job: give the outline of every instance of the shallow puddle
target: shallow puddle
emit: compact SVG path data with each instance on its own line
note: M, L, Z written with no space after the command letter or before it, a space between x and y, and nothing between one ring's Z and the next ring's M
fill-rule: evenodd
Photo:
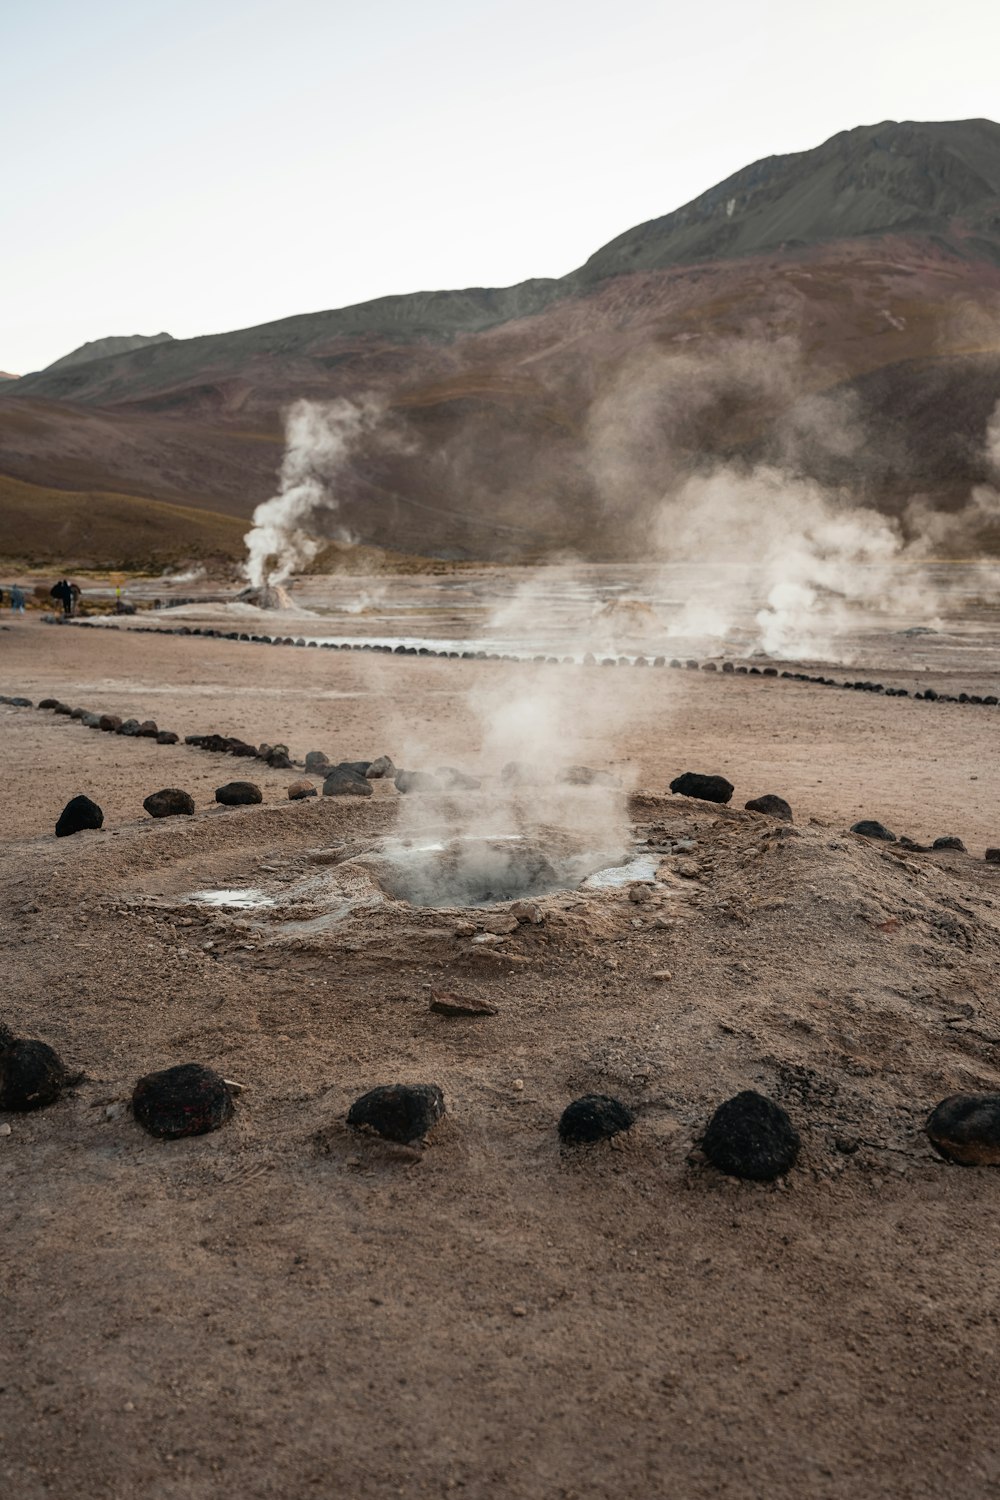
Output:
M274 898L255 888L223 888L214 890L203 890L190 893L186 900L210 906L232 909L254 909L274 906Z

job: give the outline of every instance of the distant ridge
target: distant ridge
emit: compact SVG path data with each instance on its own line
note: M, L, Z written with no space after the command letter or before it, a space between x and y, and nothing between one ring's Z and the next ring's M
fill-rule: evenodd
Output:
M364 544L415 555L521 561L567 550L595 559L646 555L648 517L667 488L716 465L781 464L891 515L905 515L915 495L937 510L961 509L976 486L995 483L986 440L1000 403L1000 124L975 120L946 123L885 122L841 132L817 148L754 162L675 211L619 235L570 275L505 288L415 292L199 338L98 340L40 372L0 384L0 511L21 517L15 530L35 557L135 557L124 516L132 511L161 548L168 514L178 523L177 556L193 545L241 550L239 523L273 493L283 449L282 415L294 399L372 398L386 414L337 474L337 521ZM88 498L43 511L38 491ZM147 515L139 513L145 500L175 508ZM207 515L211 536L189 518L194 511ZM983 543L1000 555L1000 526Z
M173 341L172 336L165 332L154 335L111 336L86 343L45 367L47 371L56 370L126 353L148 346Z

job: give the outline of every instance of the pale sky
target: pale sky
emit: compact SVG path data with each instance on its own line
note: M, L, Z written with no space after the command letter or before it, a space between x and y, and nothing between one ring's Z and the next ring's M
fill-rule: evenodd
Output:
M41 367L86 341L114 334L169 332L183 338L418 289L508 285L532 276L561 276L618 233L677 207L759 156L811 148L839 130L886 119L1000 118L1000 6L993 0L758 0L676 5L639 0L267 0L8 0L0 33L0 115L4 185L0 245L0 369L21 373Z

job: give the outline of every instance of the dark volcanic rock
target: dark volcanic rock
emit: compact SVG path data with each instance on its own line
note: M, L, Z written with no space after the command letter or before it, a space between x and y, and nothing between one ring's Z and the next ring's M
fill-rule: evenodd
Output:
M384 755L379 757L369 765L366 775L368 780L394 777L397 769L389 756Z
M870 839L879 840L887 842L897 842L896 836L879 822L874 820L862 820L851 826L850 831Z
M796 1160L800 1143L798 1135L784 1109L772 1100L752 1090L747 1090L721 1104L708 1124L703 1141L704 1152L714 1166L729 1175L752 1180L769 1181L787 1172Z
M313 750L306 753L304 766L307 773L325 775L329 766L329 758L324 751Z
M332 769L323 782L322 793L323 797L340 796L353 796L370 797L374 791L365 777L345 768L339 766Z
M966 853L966 847L961 839L956 836L941 836L933 841L932 849L937 850L954 850L958 852Z
M152 1135L169 1140L216 1130L231 1117L233 1110L232 1093L224 1079L211 1069L196 1063L187 1063L149 1074L139 1079L133 1092L132 1103L134 1118Z
M49 697L39 701L38 707L41 709L50 710L54 710L57 706L59 700Z
M121 735L127 737L134 737L138 736L140 725L139 721L134 718L129 718L122 722L117 731Z
M573 1143L589 1143L609 1138L630 1128L634 1122L634 1116L624 1104L614 1097L598 1094L589 1094L573 1101L564 1111L559 1121L558 1134L563 1141Z
M347 1116L347 1124L354 1127L367 1127L387 1139L406 1144L422 1139L445 1113L444 1097L440 1088L433 1085L419 1084L415 1085L396 1084L374 1088L357 1099L351 1106Z
M25 1112L44 1107L56 1101L67 1081L66 1069L58 1055L49 1045L36 1040L15 1038L7 1028L0 1026L0 1111Z
M163 745L174 744L178 743L178 735L172 731L160 730L157 734L156 739L157 743Z
M255 784L245 781L232 781L216 789L215 794L215 800L222 805L231 806L258 804L263 801L263 795L261 789Z
M443 790L436 777L427 772L398 770L394 778L394 785L399 793L406 794L413 792L435 792Z
M66 837L87 829L99 829L103 826L104 817L102 809L94 802L83 794L74 797L67 803L56 824L55 833L57 837Z
M697 798L719 804L727 804L733 795L734 787L728 780L719 775L712 775L690 772L685 772L670 783L669 790L674 794Z
M1000 1166L1000 1092L980 1094L957 1094L946 1098L938 1104L926 1121L925 1129L933 1147L946 1159L963 1165Z
M287 795L289 800L300 800L317 796L317 789L313 783L305 779L295 781L288 786Z
M985 850L985 861L991 863L1000 863L1000 848L994 847L990 847Z
M774 794L765 794L745 802L745 809L787 822L793 822L792 809L786 800Z
M335 769L347 770L362 778L366 778L372 762L366 761L342 761L336 764Z
M150 720L141 721L137 732L139 737L156 738L159 731L156 722L150 719Z
M192 815L195 810L194 798L187 792L177 788L165 788L144 798L143 808L154 818L161 818L180 815Z
M102 714L99 719L99 727L102 731L109 732L117 732L121 729L122 721L118 716L109 714Z

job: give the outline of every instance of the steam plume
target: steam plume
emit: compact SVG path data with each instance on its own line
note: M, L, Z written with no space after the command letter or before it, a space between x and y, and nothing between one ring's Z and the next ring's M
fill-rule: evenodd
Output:
M339 534L329 526L339 507L336 484L361 437L375 425L381 414L381 406L370 397L357 402L342 398L323 404L300 400L293 405L286 418L286 447L280 471L278 494L255 508L251 529L244 538L249 553L243 568L252 587L260 588L281 583L308 564L321 549L324 541ZM340 529L340 537L345 540L348 534Z

